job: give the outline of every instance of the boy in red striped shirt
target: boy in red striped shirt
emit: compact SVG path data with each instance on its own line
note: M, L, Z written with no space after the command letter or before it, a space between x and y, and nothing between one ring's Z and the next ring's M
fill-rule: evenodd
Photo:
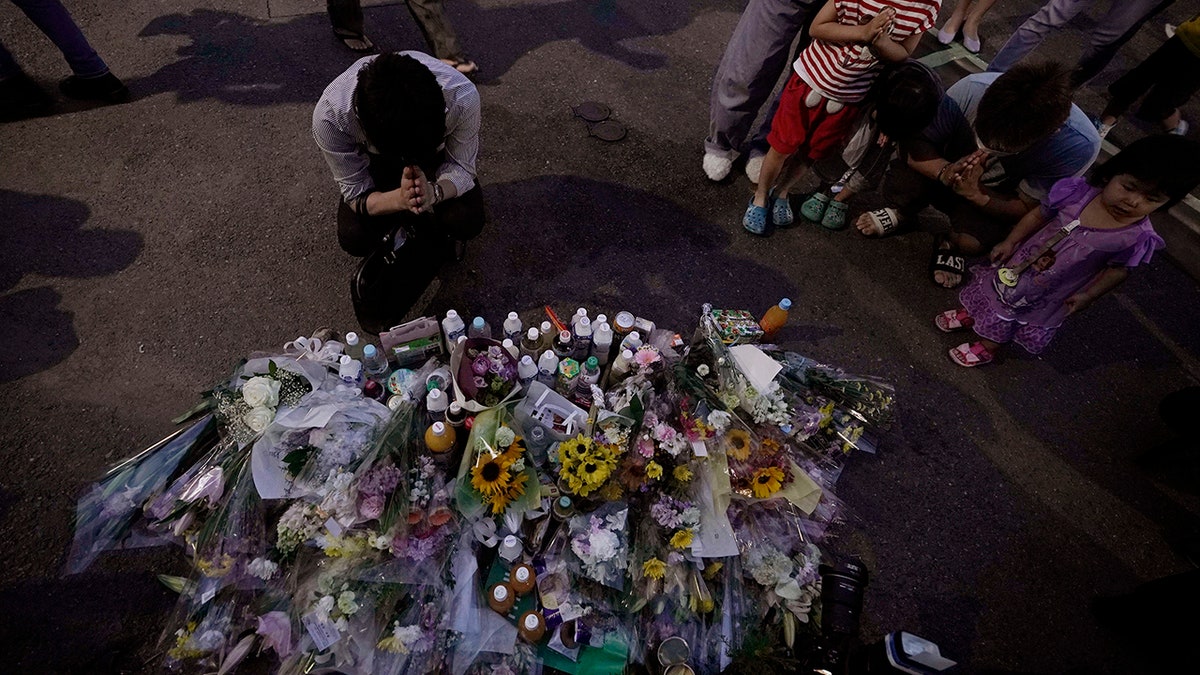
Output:
M815 18L810 30L813 40L794 63L794 72L783 90L768 138L770 148L764 160L756 192L743 217L743 226L753 234L765 235L771 224L782 227L790 225L794 219L787 194L810 163L828 156L838 150L852 130L860 104L885 62L898 63L910 57L922 34L933 26L942 0L829 0ZM790 157L799 152L803 158L796 170L784 173L784 165Z

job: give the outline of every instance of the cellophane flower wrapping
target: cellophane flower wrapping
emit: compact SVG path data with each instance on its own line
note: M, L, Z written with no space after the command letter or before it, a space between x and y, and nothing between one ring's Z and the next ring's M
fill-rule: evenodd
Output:
M186 429L169 437L111 469L106 477L89 487L77 503L75 518L75 533L67 565L68 572L74 574L84 571L101 552L122 546L147 501L152 500L163 491L185 457L202 453L216 442L215 421L210 414Z
M629 565L627 523L629 511L627 504L618 501L604 504L594 511L572 517L569 522L570 543L569 549L573 555L569 558L574 573L615 589L621 590L625 584L625 572Z

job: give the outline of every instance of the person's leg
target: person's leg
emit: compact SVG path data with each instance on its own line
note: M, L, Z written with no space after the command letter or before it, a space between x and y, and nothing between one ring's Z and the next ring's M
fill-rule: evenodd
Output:
M326 0L327 14L332 26L335 31L342 31L361 36L364 32L364 18L360 0Z
M455 240L464 243L466 239L473 238L483 229L486 219L486 212L481 188L478 184L462 195L437 205L434 213L437 229L451 235Z
M755 206L767 206L767 201L769 194L774 188L783 172L784 167L791 155L782 153L771 147L764 158L759 181L757 185L753 201Z
M364 257L380 245L386 235L395 230L401 224L397 217L382 217L360 216L339 197L337 209L337 236L340 247L349 254L358 257Z
M434 56L440 59L457 63L467 62L467 58L448 19L445 14L442 0L406 0L406 5L422 33Z
M1182 120L1178 109L1187 102L1200 86L1200 57L1195 56L1176 35L1170 39L1152 55L1160 65L1161 70L1152 88L1146 96L1138 112L1138 117L1156 123L1162 123L1167 131L1175 130Z
M1187 62L1180 64L1172 60L1179 56L1169 47L1173 41L1178 43L1178 38L1173 38L1152 53L1138 65L1114 81L1108 88L1110 99L1101 115L1101 124L1114 125L1116 120L1125 114L1137 99L1170 77L1180 76L1182 70L1186 71ZM1186 47L1179 43L1178 45L1186 52ZM1159 117L1152 120L1157 122L1163 118ZM1191 57L1191 62L1195 63L1195 58ZM1191 56L1189 51L1186 56Z
M754 121L786 66L790 47L803 24L808 8L792 0L750 0L729 41L715 75L710 98L710 118L709 133L705 140L706 166L713 164L714 171L706 171L713 180L722 180L729 169L728 164L738 156ZM707 155L719 160L709 162Z
M970 51L977 52L980 44L979 27L984 15L992 7L996 0L974 0L970 4L962 25L964 43Z
M1108 12L1097 23L1090 35L1090 41L1071 76L1072 87L1078 88L1100 73L1108 64L1119 49L1134 36L1144 23L1172 4L1175 0L1122 0L1112 2Z
M1065 25L1084 9L1092 4L1095 0L1052 0L1043 6L1040 10L1023 22L1004 44L988 66L989 72L1005 72L1041 43L1048 33Z
M84 78L99 77L109 73L109 68L92 47L65 7L57 0L12 0L29 18L60 50L74 74Z

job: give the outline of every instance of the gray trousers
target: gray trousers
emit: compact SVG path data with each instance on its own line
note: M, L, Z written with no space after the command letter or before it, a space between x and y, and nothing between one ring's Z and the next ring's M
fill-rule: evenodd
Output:
M457 37L444 12L442 0L405 0L406 5L435 57L465 62L466 57L459 44ZM334 28L362 35L364 31L364 22L360 0L327 0L328 15Z
M1097 21L1090 35L1090 43L1083 53L1072 77L1072 85L1080 86L1102 71L1122 45L1131 38L1138 28L1153 15L1170 5L1175 0L1112 0L1107 13ZM1095 0L1051 0L1019 26L988 65L988 71L1004 73L1040 44L1047 34L1066 25L1080 13L1095 4Z
M705 141L706 152L731 159L737 157L762 106L767 100L787 65L791 45L803 27L806 19L816 0L749 0L725 51L714 79L711 96L709 134Z

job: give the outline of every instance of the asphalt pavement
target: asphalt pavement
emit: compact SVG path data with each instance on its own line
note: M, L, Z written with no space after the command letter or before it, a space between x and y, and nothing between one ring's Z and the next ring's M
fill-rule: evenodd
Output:
M445 273L427 307L500 318L509 310L628 309L683 331L692 327L702 302L760 312L785 295L796 303L780 340L798 352L895 383L901 410L878 455L856 455L837 487L850 515L832 547L862 556L871 570L863 627L868 640L900 628L933 640L971 672L1156 672L1151 655L1092 620L1089 599L1193 567L1170 544L1200 526L1200 493L1195 467L1185 461L1142 470L1132 460L1172 436L1155 412L1161 397L1200 380L1200 287L1185 269L1197 259L1185 252L1158 256L1115 292L1070 321L1041 358L1013 350L990 368L963 371L945 357L956 340L934 329L933 315L956 304L956 293L932 286L925 271L932 238L920 231L880 241L805 226L754 239L739 224L751 188L743 175L715 185L699 169L712 75L743 4L734 0L447 0L447 12L482 72L483 134L480 173L492 224ZM178 551L149 549L108 554L81 576L63 575L75 496L105 468L171 432L171 420L250 351L274 348L319 326L354 329L347 282L356 262L337 247L334 234L335 187L309 133L312 107L326 84L358 58L334 40L319 0L85 2L66 2L92 41L134 93L133 102L107 108L63 102L52 116L0 125L0 462L0 636L9 673L126 672L145 669L174 600L153 573L184 571ZM33 77L50 88L68 72L58 52L11 4L0 4L0 39ZM1182 0L1142 31L1078 101L1090 113L1104 105L1103 86L1162 42L1162 22L1186 20L1195 3ZM424 48L404 6L384 4L366 10L368 33L382 49ZM605 102L630 132L619 144L593 139L570 108L588 100ZM1038 2L998 2L983 26L985 60ZM1090 20L1083 18L1038 51L1070 62L1079 52ZM1118 145L1150 130L1127 122L1114 134ZM1187 240L1187 223L1165 215L1158 226ZM952 80L971 66L954 60L939 71ZM1195 101L1184 112L1200 126Z

